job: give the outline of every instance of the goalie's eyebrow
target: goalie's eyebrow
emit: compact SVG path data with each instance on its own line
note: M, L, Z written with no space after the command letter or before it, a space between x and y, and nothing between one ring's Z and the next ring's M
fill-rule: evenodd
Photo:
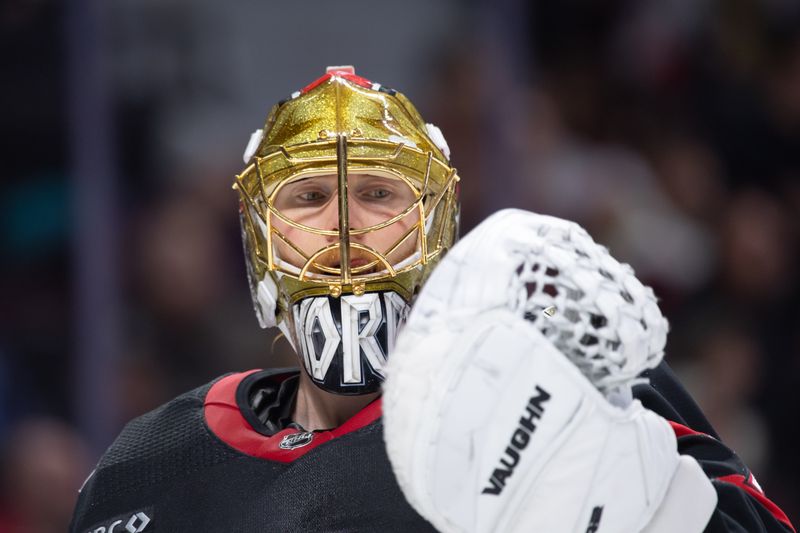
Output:
M319 175L306 176L290 182L286 184L288 185L299 184L305 182L309 180L326 179L336 179L336 175L332 174L321 174Z

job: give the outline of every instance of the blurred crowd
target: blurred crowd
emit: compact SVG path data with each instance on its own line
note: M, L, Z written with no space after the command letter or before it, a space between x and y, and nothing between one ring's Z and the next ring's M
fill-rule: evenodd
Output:
M107 3L101 17L114 180L113 197L112 240L98 243L98 253L113 256L118 331L105 376L112 416L107 434L91 435L81 394L94 385L82 372L79 331L91 331L93 312L77 306L81 262L75 258L76 198L85 193L76 183L69 90L76 82L64 50L73 35L65 21L76 11L55 0L13 0L0 7L2 139L4 152L0 195L0 533L64 532L80 485L103 449L126 421L229 370L295 364L287 342L258 328L249 299L232 185L249 132L261 126L270 105L321 74L326 64L355 62L358 73L405 92L447 138L462 180L462 234L497 208L513 206L577 220L654 289L672 326L666 356L723 438L747 462L770 497L795 519L800 515L800 394L800 303L798 261L800 218L800 4L793 0L568 0L560 2L412 2L406 17L389 7L339 7L334 14L363 31L344 31L323 2L307 1L301 12L279 13L277 7L181 0ZM260 42L277 31L277 41L298 35L290 50ZM427 22L415 25L414 7L434 11ZM264 34L248 10L260 10ZM292 21L282 29L274 20Z

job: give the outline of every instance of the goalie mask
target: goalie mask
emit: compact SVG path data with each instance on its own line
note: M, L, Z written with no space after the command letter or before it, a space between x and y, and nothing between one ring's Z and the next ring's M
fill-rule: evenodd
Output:
M278 326L293 346L312 380L324 390L340 394L362 394L377 391L384 376L384 365L413 298L430 271L456 238L458 211L456 170L449 164L449 151L439 129L424 122L414 107L402 94L355 75L352 67L330 67L325 75L272 108L263 129L254 133L245 153L246 167L233 184L240 194L240 215L249 280L257 316L262 327Z

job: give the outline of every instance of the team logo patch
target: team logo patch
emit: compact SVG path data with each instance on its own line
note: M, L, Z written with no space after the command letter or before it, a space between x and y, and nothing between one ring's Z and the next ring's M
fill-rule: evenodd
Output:
M291 450L306 446L312 442L314 435L312 432L301 432L287 435L284 436L279 445L280 449Z

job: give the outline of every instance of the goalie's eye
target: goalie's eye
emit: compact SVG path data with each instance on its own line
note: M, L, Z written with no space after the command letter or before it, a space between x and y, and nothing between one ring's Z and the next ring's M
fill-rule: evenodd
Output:
M308 203L312 203L322 201L328 197L320 191L306 191L298 194L298 199L302 202Z
M295 216L301 216L311 212L315 212L329 201L336 193L336 181L335 176L317 176L319 177L305 178L289 183L282 188L273 200L275 208L291 218Z
M387 198L393 194L389 190L382 188L373 188L362 193L362 196L365 198L377 200Z

